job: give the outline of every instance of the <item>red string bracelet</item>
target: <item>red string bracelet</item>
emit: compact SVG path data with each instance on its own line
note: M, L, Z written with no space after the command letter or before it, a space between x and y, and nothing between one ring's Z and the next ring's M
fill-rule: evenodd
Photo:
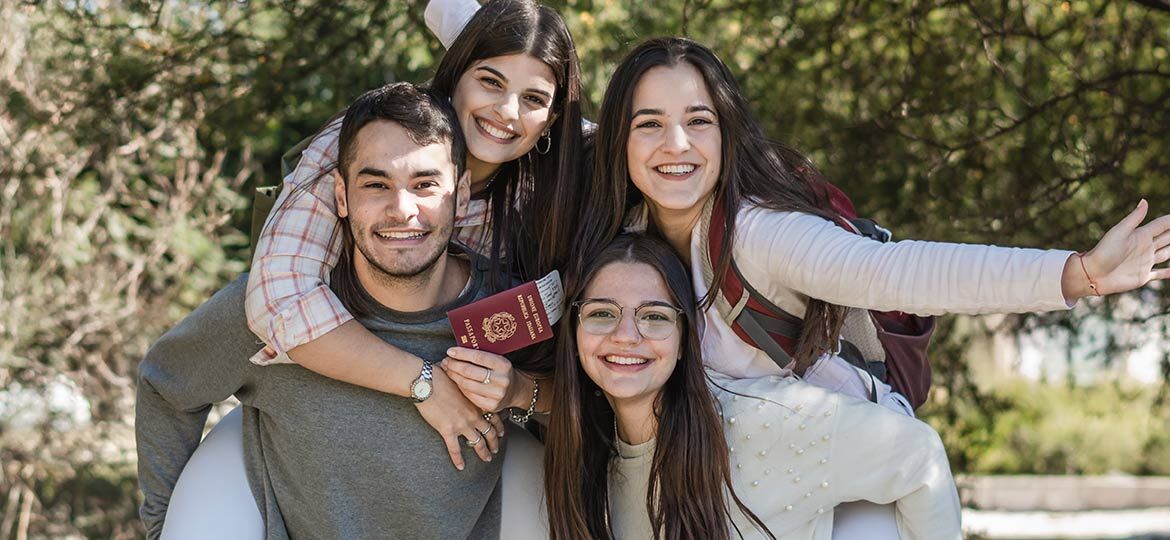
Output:
M1089 286L1095 296L1101 296L1096 283L1093 279L1088 272L1084 262L1084 255L1081 253L1077 253L1082 269L1089 283Z

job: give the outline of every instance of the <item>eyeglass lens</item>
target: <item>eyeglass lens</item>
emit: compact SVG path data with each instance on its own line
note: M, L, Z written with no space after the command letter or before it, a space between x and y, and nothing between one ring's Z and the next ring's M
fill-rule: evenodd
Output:
M677 326L678 312L672 307L656 304L644 304L634 309L634 320L639 332L647 340L661 340L670 336ZM581 304L579 310L580 324L585 331L597 335L606 335L614 331L619 325L624 309L623 307L607 301L588 301Z

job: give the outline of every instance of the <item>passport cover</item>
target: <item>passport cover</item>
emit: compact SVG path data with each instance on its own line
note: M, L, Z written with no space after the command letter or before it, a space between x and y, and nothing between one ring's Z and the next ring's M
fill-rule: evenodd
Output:
M531 281L448 312L448 318L455 335L457 346L482 350L502 355L551 338L553 334L552 325L559 319L560 305L556 299L561 296L559 275L551 274L539 282ZM550 300L554 314L550 315L545 303L546 298ZM549 277L555 279L555 290L551 295Z

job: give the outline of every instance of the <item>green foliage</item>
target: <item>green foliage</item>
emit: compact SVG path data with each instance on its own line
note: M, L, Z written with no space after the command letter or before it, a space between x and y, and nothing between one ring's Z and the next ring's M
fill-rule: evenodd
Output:
M1170 415L1165 404L1157 404L1158 393L1153 389L1110 384L1079 387L1064 385L1040 385L1016 382L995 387L989 391L989 399L995 402L994 412L990 414L969 402L956 404L957 418L945 419L931 414L932 422L942 435L953 462L964 463L963 471L972 474L1104 474L1118 473L1170 475Z
M279 155L365 90L390 80L425 81L442 50L423 28L423 0L47 1L0 3L0 332L0 495L6 495L0 536L133 538L141 533L134 516L132 414L135 365L151 341L246 266L247 191L279 178ZM1156 212L1170 209L1170 154L1164 129L1170 122L1169 13L1153 10L1161 2L929 1L900 2L719 0L556 0L577 40L586 95L598 106L609 74L631 44L655 35L685 34L710 45L733 67L768 131L805 149L869 213L907 237L1084 248L1143 196ZM1148 396L1121 389L980 390L963 360L964 336L942 329L935 354L936 392L929 417L944 435L958 470L1023 472L1121 470L1164 474L1168 449L1163 408L1139 406ZM1082 445L1061 440L1119 440L1114 453ZM1166 287L1142 299L1166 308ZM1041 322L1076 326L1060 314ZM1096 305L1108 317L1113 303Z

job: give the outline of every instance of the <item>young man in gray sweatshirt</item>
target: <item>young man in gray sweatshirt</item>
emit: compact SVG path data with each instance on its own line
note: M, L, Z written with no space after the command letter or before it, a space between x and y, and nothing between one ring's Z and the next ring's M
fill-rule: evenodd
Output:
M499 538L501 460L491 461L486 447L498 445L496 431L441 370L420 362L386 370L398 395L379 392L327 378L295 365L255 366L246 360L263 346L248 329L244 308L246 274L226 287L156 342L140 366L136 418L140 483L145 498L140 512L151 538L159 537L174 484L199 443L210 406L234 394L243 404L244 453L248 479L270 539L299 538ZM334 182L346 248L332 276L332 287L358 320L382 339L420 358L440 360L454 341L445 312L487 295L481 269L450 241L456 214L465 209L469 194L464 141L449 104L407 83L395 83L362 95L347 111L339 144L339 176L320 180ZM463 436L482 458L457 469L448 450Z

